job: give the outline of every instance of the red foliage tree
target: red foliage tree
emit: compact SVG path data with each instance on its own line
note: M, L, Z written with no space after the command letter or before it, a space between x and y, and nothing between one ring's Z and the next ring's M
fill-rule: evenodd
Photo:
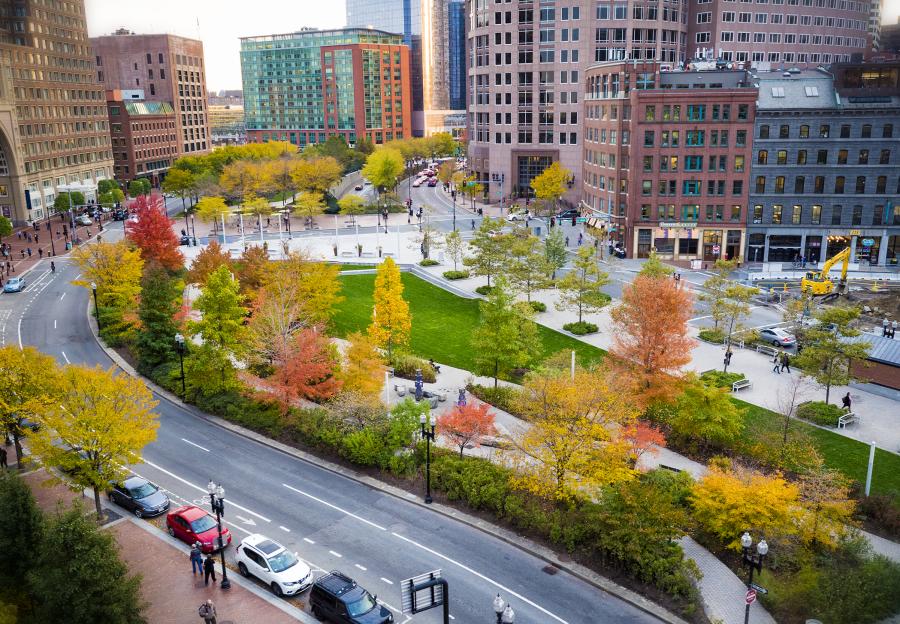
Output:
M149 196L141 195L136 198L132 204L132 209L138 220L127 222L125 228L126 236L138 246L145 261L154 260L169 270L175 271L183 266L184 258L179 248L179 241L173 229L174 222L167 216L164 203L159 195Z
M459 447L461 458L465 449L469 444L480 446L482 436L496 435L496 430L494 426L494 415L487 404L474 404L468 403L463 406L456 406L451 410L438 418L437 425L441 434L450 438L455 446Z
M267 378L258 380L259 385L280 403L286 413L297 400L302 399L321 401L332 397L340 390L341 382L333 374L335 364L333 351L327 337L317 329L307 328L296 333L277 357L275 371Z
M658 454L659 448L666 446L666 439L663 433L659 429L655 428L643 421L638 421L625 430L623 437L629 446L629 458L635 466L644 453Z

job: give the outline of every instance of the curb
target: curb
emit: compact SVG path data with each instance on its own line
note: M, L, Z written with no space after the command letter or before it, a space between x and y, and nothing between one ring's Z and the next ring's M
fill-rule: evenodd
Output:
M614 582L577 563L564 561L554 551L518 534L439 503L428 505L411 493L368 476L356 472L262 435L213 415L208 414L184 402L175 395L142 376L117 353L101 341L93 318L90 314L90 301L87 309L88 321L97 344L118 367L131 376L141 379L158 396L208 422L248 439L323 469L424 509L429 509L494 537L564 571L581 580L620 599L668 624L688 624L685 620L637 593Z

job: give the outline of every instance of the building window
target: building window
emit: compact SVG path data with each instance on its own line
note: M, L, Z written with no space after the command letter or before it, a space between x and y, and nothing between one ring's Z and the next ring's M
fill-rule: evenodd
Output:
M893 134L893 124L885 124L883 127L882 138L892 138Z
M827 150L818 150L817 155L817 165L823 165L827 164L827 159L828 154Z
M807 161L807 150L798 150L796 164L801 165L805 165Z
M763 205L759 204L755 204L753 208L753 214L752 221L754 224L758 224L762 223L763 213Z
M862 217L863 207L860 205L855 205L853 208L851 225L857 226L862 224Z
M857 176L856 180L855 193L858 194L865 194L866 180L866 176Z
M646 106L645 111L645 121L655 121L655 106Z
M830 132L830 125L826 124L822 124L821 126L820 124L819 137L822 138L829 138Z
M885 149L880 152L879 164L885 165L890 163L890 149Z
M777 164L782 165L787 164L787 150L779 150L777 153Z
M780 138L784 139L789 138L789 125L785 124L781 124L779 130L779 138Z
M838 205L834 205L832 209L832 214L831 225L841 225L842 221L842 206Z
M735 157L734 166L734 172L743 172L745 168L745 158L742 154Z
M760 150L758 153L757 163L761 165L766 165L768 161L768 150Z
M655 135L654 131L644 131L644 147L653 147L655 140Z
M814 194L823 194L825 186L825 180L824 176L816 176L814 182Z
M759 139L768 139L770 135L770 125L760 125L759 132Z
M732 205L731 207L730 220L734 222L739 222L741 219L741 205Z
M861 133L861 138L871 138L872 127L871 124L865 124L862 126Z
M783 206L778 204L773 205L772 222L774 224L782 224L782 218Z
M840 138L850 138L850 125L848 124L843 124L840 128Z
M766 180L765 176L757 176L755 186L755 194L764 194L765 192Z
M869 164L868 163L869 150L865 149L859 150L858 160L858 164L863 165Z
M822 205L812 205L811 208L811 223L814 225L819 225L821 221L821 215Z
M837 164L842 165L847 164L848 156L848 150L844 149L838 151Z
M792 209L791 222L794 225L798 225L801 223L802 211L802 205L793 205Z
M780 194L784 193L785 176L776 176L775 181L775 185L774 192Z
M805 184L805 176L797 176L795 179L795 183L794 190L795 194L802 194L806 191L804 190Z
M732 195L737 196L742 195L743 191L743 180L734 180L733 182Z
M886 190L887 176L878 176L876 180L876 194L885 194Z
M844 192L845 180L845 176L837 176L835 180L834 191L835 194L843 194Z
M801 125L800 128L799 137L802 138L808 138L809 136L809 126L807 125Z

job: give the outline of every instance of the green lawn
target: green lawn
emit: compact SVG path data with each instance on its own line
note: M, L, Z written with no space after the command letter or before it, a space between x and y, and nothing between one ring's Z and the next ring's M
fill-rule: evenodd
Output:
M869 452L869 445L846 437L828 430L816 427L795 419L791 426L805 432L813 441L828 467L841 471L848 477L862 484L865 483ZM900 493L900 455L877 448L873 472L872 492L892 492ZM774 412L733 398L738 406L745 410L745 435L749 438L762 431L780 429L782 417Z
M474 359L469 345L471 333L479 323L479 301L463 299L408 273L403 273L404 297L409 303L412 317L411 350L416 355L467 370L474 369ZM344 336L351 332L365 330L371 321L375 274L369 275L345 275L340 277L345 299L339 306L333 322L336 336ZM575 350L580 363L598 362L606 353L602 350L538 324L539 335L542 341L544 358L562 350Z

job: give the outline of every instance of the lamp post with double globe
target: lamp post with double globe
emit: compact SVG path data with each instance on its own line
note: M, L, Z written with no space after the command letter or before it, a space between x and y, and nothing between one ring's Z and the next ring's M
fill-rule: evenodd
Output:
M231 584L227 577L227 570L225 560L225 554L224 550L225 546L222 535L222 531L221 516L224 515L224 488L210 480L207 487L210 498L211 507L215 511L216 515L218 531L218 544L221 556L222 572L223 577L220 585L221 589L226 590L230 588Z
M511 606L503 600L499 593L498 593L493 602L493 607L496 618L496 624L514 624L515 618L515 613Z
M741 537L742 555L743 562L748 568L749 572L747 584L748 591L752 589L754 571L761 572L763 562L768 552L768 543L763 538L759 541L756 547L756 553L754 554L752 549L753 541L749 532L745 532ZM748 624L751 604L750 596L748 594L748 599L746 603L744 624Z
M186 396L185 375L183 357L185 350L185 341L184 336L180 333L176 333L174 338L176 346L176 349L179 355L181 379L182 391L182 396Z

